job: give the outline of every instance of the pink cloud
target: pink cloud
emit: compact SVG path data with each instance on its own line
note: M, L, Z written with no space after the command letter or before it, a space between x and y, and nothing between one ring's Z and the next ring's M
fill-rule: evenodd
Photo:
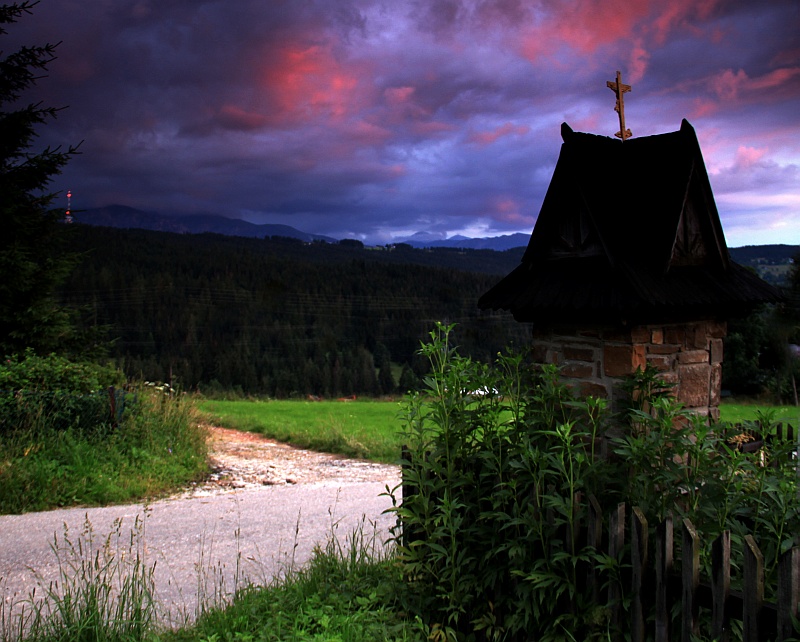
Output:
M510 135L522 136L526 134L530 131L530 127L526 126L516 126L511 123L505 123L505 124L491 131L479 132L472 133L468 138L469 142L484 146L492 144L501 138Z
M269 94L269 100L279 120L300 122L321 116L339 120L359 111L365 99L365 89L359 82L359 77L367 77L358 68L345 66L338 61L330 44L316 44L307 46L297 43L292 43L269 53L270 61L262 74L263 84Z
M709 79L709 84L713 92L722 100L730 100L738 98L742 93L780 88L800 74L800 67L777 69L760 77L752 78L741 68L736 73L729 69Z
M265 126L268 122L267 117L260 113L248 112L234 105L224 105L219 111L216 118L217 122L225 129L244 131L256 130Z
M491 217L493 220L506 225L523 226L533 225L535 218L534 216L526 215L521 212L521 204L515 199L508 196L498 196L490 203Z
M393 105L399 105L408 102L415 91L415 87L406 86L401 87L394 87L388 88L384 91L384 95L386 98L388 104Z
M535 26L522 36L521 50L524 56L533 61L543 58L555 58L565 47L584 57L592 56L604 47L619 47L623 51L628 50L628 68L623 75L632 82L638 82L644 77L650 58L651 45L662 45L674 30L702 35L703 31L696 25L707 19L719 4L719 0L671 0L667 3L648 0L558 0L549 4L549 11ZM720 37L719 30L709 32L706 37L711 40Z
M628 80L629 83L637 83L643 79L650 57L650 53L645 49L641 39L637 39L632 50L629 63L628 70L629 75Z
M766 149L759 149L751 147L739 146L736 152L734 164L734 169L746 169L751 167L760 161L765 155L767 151Z

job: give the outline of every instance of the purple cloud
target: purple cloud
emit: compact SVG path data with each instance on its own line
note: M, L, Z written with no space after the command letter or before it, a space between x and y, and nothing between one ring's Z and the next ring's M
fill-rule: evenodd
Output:
M39 145L83 142L82 153L53 184L56 189L73 191L73 205L82 208L118 203L163 212L212 212L259 222L286 223L307 231L380 242L418 231L496 235L532 229L558 154L562 120L577 129L611 136L618 129L613 96L605 86L618 68L634 90L626 96L627 123L636 137L675 130L686 116L699 135L729 243L768 242L800 243L797 174L800 163L800 23L795 0L756 4L731 0L675 0L665 4L638 0L472 0L398 3L387 0L309 0L286 3L210 0L99 0L92 2L42 0L31 16L12 26L0 48L7 52L19 45L62 41L49 75L27 99L70 107L42 131Z

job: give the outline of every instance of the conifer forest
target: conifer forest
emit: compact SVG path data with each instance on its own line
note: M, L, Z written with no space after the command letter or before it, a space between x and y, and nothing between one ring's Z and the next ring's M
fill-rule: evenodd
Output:
M457 324L454 336L463 354L488 362L505 346L526 344L531 329L503 314L490 314L477 310L477 298L519 262L520 251L418 250L405 246L368 249L357 242L304 244L289 238L250 239L209 234L189 235L73 225L69 231L69 245L82 259L59 293L63 303L80 311L83 329L96 329L108 354L129 377L169 382L184 389L281 397L382 395L408 391L424 372L415 353L436 321Z

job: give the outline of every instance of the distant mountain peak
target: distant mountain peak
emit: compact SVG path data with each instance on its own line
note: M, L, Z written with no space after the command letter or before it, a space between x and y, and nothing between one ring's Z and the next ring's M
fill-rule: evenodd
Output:
M142 229L187 234L215 233L223 235L256 238L275 236L294 238L307 242L319 240L334 243L338 242L335 238L301 231L291 226L280 224L256 224L245 221L212 214L192 214L168 216L155 212L148 212L122 205L110 205L104 207L86 210L75 215L75 221L89 225L128 229Z

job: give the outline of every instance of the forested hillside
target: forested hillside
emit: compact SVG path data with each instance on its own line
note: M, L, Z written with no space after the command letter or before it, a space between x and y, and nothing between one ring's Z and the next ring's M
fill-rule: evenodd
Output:
M249 394L342 396L389 393L410 384L416 349L436 320L459 323L455 336L464 353L486 361L510 342L520 345L528 340L529 327L514 322L509 316L479 312L476 299L519 261L519 254L473 250L364 249L357 243L337 245L322 243L307 245L288 239L259 240L215 235L186 235L74 225L71 244L86 256L61 293L66 303L83 308L87 325L108 325L112 355L128 375L153 380L171 380L190 390L239 390Z

